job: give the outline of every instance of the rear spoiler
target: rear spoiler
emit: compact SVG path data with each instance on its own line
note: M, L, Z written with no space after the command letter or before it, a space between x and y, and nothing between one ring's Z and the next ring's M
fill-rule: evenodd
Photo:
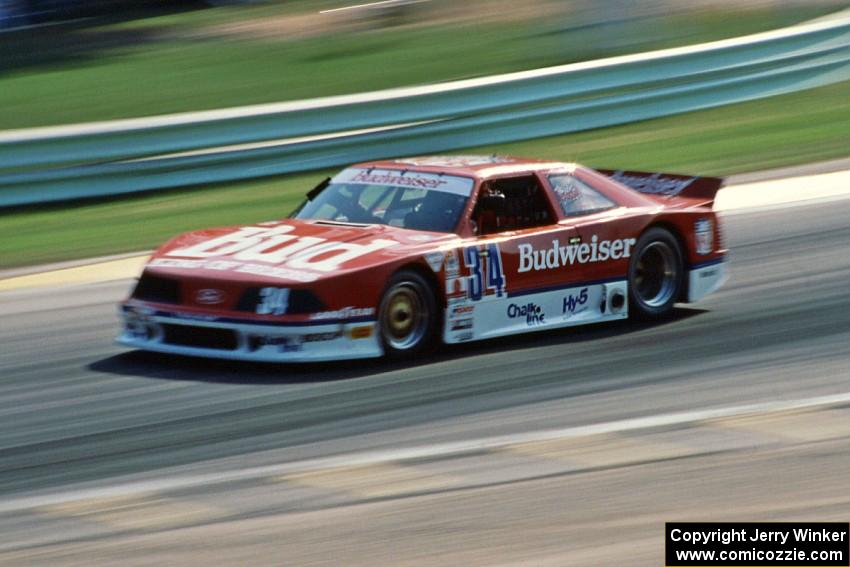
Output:
M711 207L713 205L716 194L724 182L724 178L706 177L698 177L678 174L599 169L598 172L610 178L639 192L664 197L682 197L699 200L701 205Z

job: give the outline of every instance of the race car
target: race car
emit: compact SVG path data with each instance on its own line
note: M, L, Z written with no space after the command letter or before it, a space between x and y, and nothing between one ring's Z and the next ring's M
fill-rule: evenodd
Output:
M718 218L711 208L722 179L672 174L593 169L575 164L497 156L433 156L362 163L347 168L309 191L304 202L286 219L188 233L173 239L153 253L129 298L120 305L124 328L116 341L126 346L165 353L268 362L297 362L380 357L414 357L439 343L462 343L507 335L635 317L656 318L670 316L676 302L695 302L720 287L728 274Z

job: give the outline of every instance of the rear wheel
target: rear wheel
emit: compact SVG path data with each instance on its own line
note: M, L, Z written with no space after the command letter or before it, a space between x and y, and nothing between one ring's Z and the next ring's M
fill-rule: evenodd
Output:
M652 319L662 318L671 314L675 303L680 294L683 280L683 263L681 249L675 237L667 230L655 227L644 232L638 240L629 264L629 293L631 314L637 318Z
M388 283L380 302L379 313L380 338L386 355L391 358L398 358L414 356L424 351L432 344L437 326L437 315L436 300L429 284L423 277L412 271L403 271L394 275Z

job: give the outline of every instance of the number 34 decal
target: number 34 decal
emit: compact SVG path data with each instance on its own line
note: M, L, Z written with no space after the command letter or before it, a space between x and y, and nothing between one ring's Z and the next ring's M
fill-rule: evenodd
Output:
M473 246L464 249L464 263L470 274L467 278L467 289L469 300L478 301L485 295L495 294L499 298L505 293L506 282L499 247L494 243L489 243L483 247Z

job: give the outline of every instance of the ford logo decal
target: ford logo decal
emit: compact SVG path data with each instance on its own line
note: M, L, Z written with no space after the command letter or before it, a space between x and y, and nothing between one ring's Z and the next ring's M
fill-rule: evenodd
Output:
M207 305L213 305L222 303L224 300L224 294L223 290L208 288L197 290L196 297L197 303Z

